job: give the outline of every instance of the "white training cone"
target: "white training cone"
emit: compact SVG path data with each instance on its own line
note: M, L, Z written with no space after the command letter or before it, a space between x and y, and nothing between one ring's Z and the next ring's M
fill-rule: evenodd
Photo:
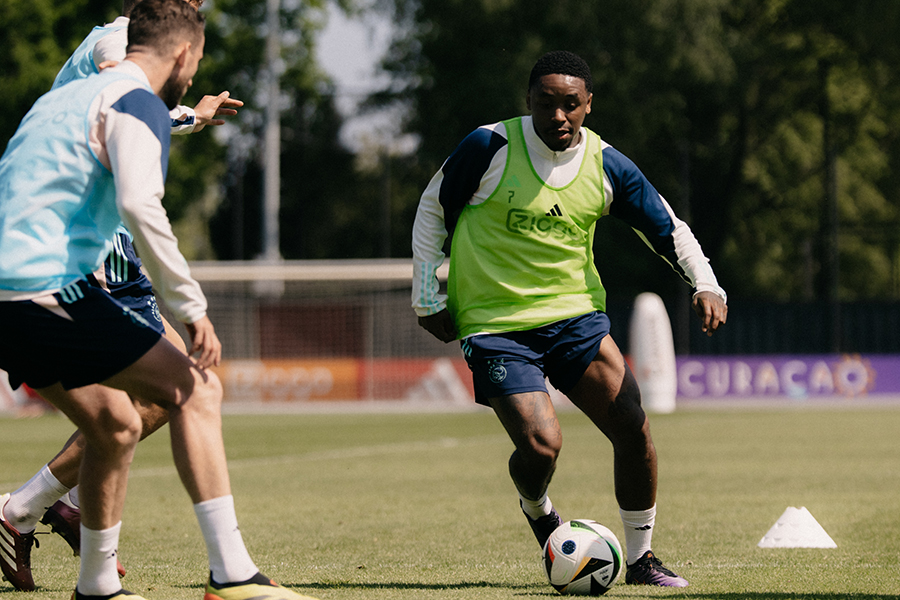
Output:
M759 542L758 547L765 548L837 548L836 544L823 528L805 507L788 507L782 515Z

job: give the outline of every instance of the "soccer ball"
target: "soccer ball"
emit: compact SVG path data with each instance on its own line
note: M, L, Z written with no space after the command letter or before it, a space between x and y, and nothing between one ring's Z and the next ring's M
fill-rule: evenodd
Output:
M550 584L561 594L598 596L607 592L615 583L623 567L622 551L617 537L607 528L594 520L580 519L566 522L555 530L548 539L543 551L543 561Z

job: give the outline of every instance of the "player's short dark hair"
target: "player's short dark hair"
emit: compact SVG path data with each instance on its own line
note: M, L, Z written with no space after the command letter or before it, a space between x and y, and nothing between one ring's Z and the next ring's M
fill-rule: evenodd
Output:
M592 80L590 68L586 61L579 56L569 51L560 50L549 52L540 57L534 65L529 78L528 87L530 91L540 78L546 75L557 74L573 76L583 80L588 94L592 94Z
M205 23L204 17L189 3L182 0L142 0L131 10L128 28L128 53L136 46L153 48L158 51L163 51L183 41L198 42L202 36Z
M127 17L128 17L133 9L141 0L124 0L123 5L123 10L122 14Z
M124 0L123 5L123 10L122 14L127 17L128 17L133 9L141 0ZM184 0L193 6L194 8L199 10L202 6L205 0Z

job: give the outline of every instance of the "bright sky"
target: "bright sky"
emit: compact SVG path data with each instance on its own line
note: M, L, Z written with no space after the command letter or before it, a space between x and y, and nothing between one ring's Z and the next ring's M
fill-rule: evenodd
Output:
M387 19L370 15L365 18L348 19L339 9L330 4L328 24L319 37L317 51L321 65L335 80L341 93L346 98L363 96L374 89L380 81L376 76L376 65L383 56L390 42L391 24Z
M355 150L371 144L373 140L393 144L391 130L397 131L390 123L395 119L389 114L354 117L357 104L369 93L385 84L388 78L377 75L377 65L390 44L392 23L384 17L369 15L364 18L347 19L333 4L329 9L329 22L318 41L317 51L321 67L334 78L338 93L337 107L348 120L341 132L341 138L345 145Z

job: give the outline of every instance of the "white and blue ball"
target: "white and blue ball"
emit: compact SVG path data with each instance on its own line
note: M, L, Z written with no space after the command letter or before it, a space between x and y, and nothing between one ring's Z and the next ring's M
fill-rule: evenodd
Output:
M543 551L544 566L550 583L559 593L566 595L579 595L598 596L604 594L614 585L622 570L624 564L621 547L617 538L609 529L596 521L585 519L579 519L566 522L555 530L548 539Z

